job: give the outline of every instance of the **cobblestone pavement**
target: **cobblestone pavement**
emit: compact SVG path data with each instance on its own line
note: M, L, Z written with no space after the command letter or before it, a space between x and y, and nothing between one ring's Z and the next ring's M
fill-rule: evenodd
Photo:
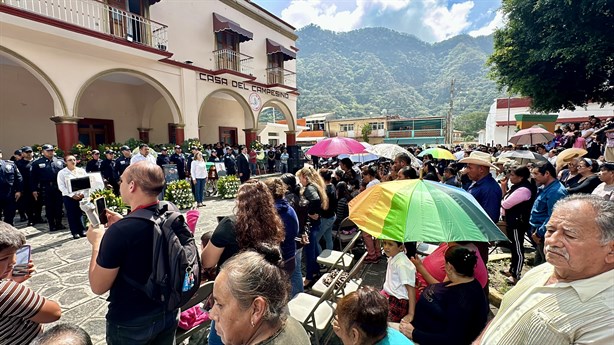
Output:
M43 296L59 303L62 308L62 316L58 323L66 322L76 324L85 329L91 336L94 344L105 344L105 315L107 311L107 294L100 296L93 294L90 289L88 279L88 269L91 253L91 246L85 237L74 241L68 230L50 233L47 224L40 224L28 227L24 222L14 224L26 234L28 244L32 245L32 256L37 272L25 284ZM197 225L196 237L198 240L204 231L212 231L217 223L217 216L231 215L235 200L224 200L211 198L205 201L206 207L199 208L201 216ZM67 225L66 218L63 223Z

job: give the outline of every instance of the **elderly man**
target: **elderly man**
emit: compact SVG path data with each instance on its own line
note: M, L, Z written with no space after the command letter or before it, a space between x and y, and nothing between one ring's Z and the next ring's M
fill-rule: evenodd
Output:
M614 203L589 195L573 195L558 202L548 223L545 238L547 263L534 268L525 275L512 290L505 295L498 313L475 343L492 345L501 344L614 344L614 283Z

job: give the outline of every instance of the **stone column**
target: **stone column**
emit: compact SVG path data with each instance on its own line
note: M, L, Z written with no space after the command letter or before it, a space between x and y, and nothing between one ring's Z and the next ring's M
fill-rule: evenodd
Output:
M149 143L149 132L153 129L151 128L137 128L139 133L139 140L145 143Z
M74 145L78 143L78 125L79 118L73 117L54 116L50 118L56 125L56 129L57 143L59 148L65 152L69 152Z
M296 132L294 131L285 131L286 135L286 146L295 146L296 144Z
M252 142L257 140L257 130L255 129L243 129L243 130L245 133L245 145L249 147L250 146Z
M175 139L176 143L174 144L181 145L185 141L185 137L184 132L185 124L175 124Z

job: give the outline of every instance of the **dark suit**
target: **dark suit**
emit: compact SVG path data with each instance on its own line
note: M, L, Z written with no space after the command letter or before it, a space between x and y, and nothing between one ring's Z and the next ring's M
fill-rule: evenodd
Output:
M238 172L240 176L240 180L242 184L243 183L248 180L250 179L250 173L249 162L247 158L243 154L239 154L237 160L237 164Z

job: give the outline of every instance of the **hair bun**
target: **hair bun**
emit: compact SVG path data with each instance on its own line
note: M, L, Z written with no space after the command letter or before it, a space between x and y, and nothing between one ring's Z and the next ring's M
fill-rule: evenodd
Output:
M267 243L261 243L254 248L256 252L262 255L267 262L278 267L282 267L283 263L282 256L279 246L274 245Z

